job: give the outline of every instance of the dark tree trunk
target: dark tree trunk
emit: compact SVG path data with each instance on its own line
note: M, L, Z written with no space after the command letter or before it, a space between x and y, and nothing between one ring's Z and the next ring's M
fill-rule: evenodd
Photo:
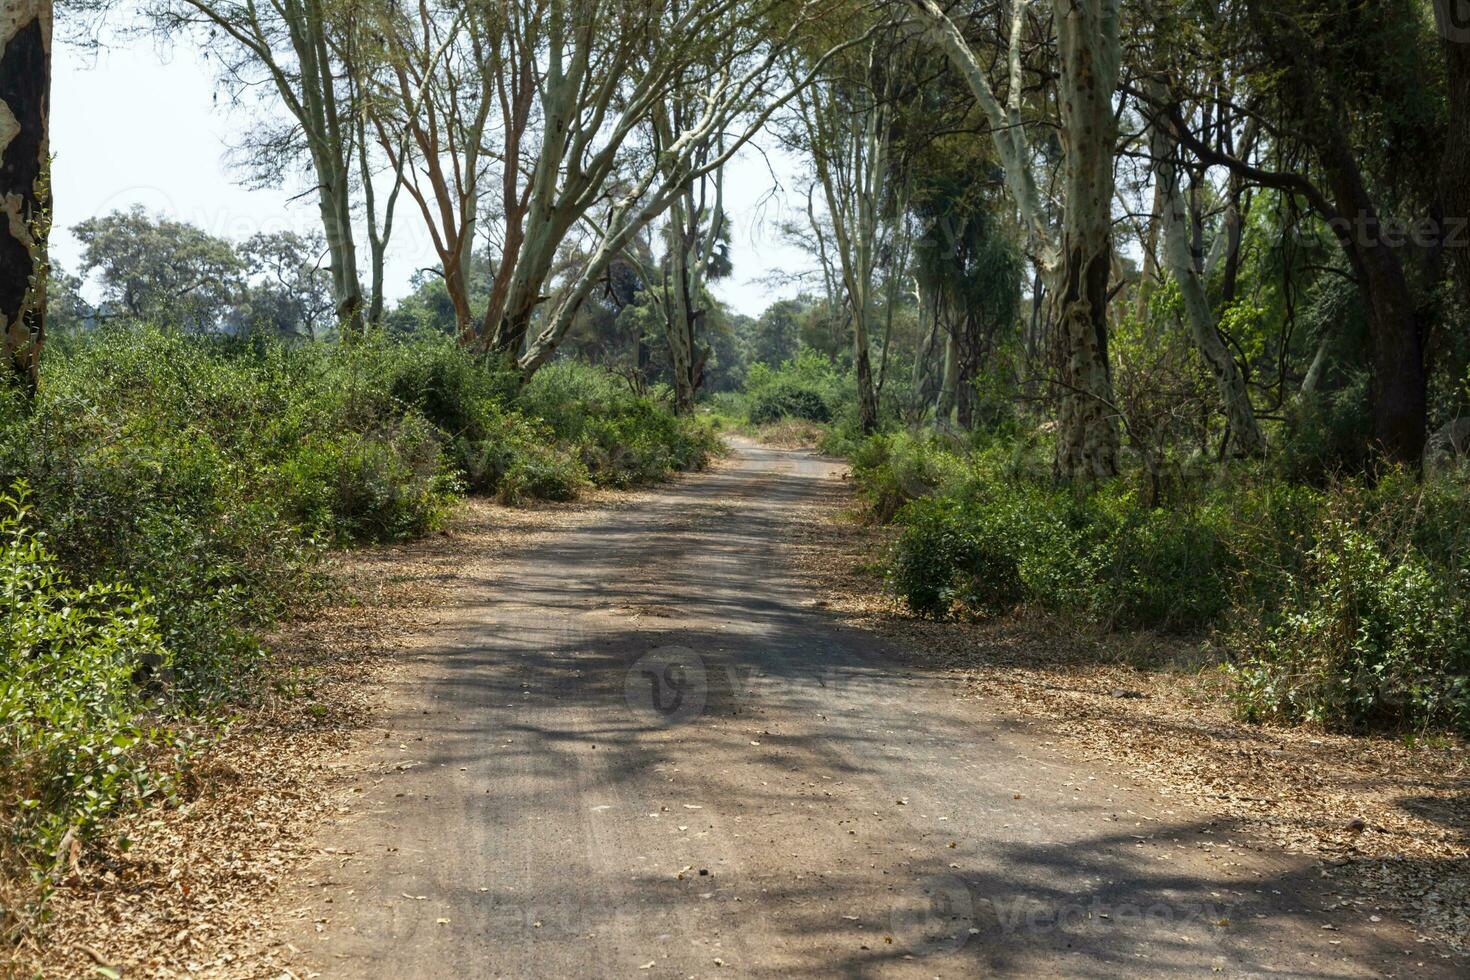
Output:
M51 206L49 180L49 98L50 94L52 6L50 0L14 0L0 12L0 148L0 266L0 314L3 318L4 372L33 395L37 387L40 358L45 336L47 252Z
M1339 216L1333 226L1362 282L1373 357L1373 412L1375 441L1380 452L1393 461L1415 464L1422 458L1426 438L1427 416L1427 385L1419 315L1399 251L1384 239L1379 216L1342 130L1333 128L1318 141L1318 156Z
M1470 5L1463 0L1436 0L1436 10L1444 37L1449 124L1442 173L1442 194L1444 202L1446 250L1453 261L1460 302L1470 310Z
M1119 434L1112 394L1107 341L1107 316L1111 252L1110 243L1104 235L1100 242L1075 240L1069 231L1058 306L1061 312L1054 337L1062 382L1056 469L1059 478L1093 480L1110 478L1118 473Z
M866 344L862 344L856 348L856 372L859 397L859 419L861 432L865 436L877 433L879 425L879 411L870 357Z
M1376 450L1389 460L1412 464L1421 461L1426 438L1427 412L1426 375L1418 305L1404 268L1401 244L1386 240L1378 208L1362 174L1351 139L1351 120L1339 94L1332 91L1332 66L1320 64L1309 35L1267 0L1255 0L1251 7L1256 32L1270 61L1282 68L1281 96L1321 167L1326 200L1313 201L1326 216L1358 276L1364 299L1371 346L1374 437Z

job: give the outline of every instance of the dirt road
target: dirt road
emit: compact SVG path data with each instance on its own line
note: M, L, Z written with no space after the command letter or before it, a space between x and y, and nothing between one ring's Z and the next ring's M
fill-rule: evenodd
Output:
M614 511L509 561L465 560L461 606L445 610L422 659L386 683L387 737L358 752L348 814L319 831L320 858L282 901L298 925L286 935L296 976L393 978L823 976L1293 976L1452 975L1463 967L1433 956L1406 927L1356 911L1330 912L1314 866L1226 834L1205 815L1153 800L1147 789L1047 745L1047 733L906 664L901 651L834 623L793 580L782 555L792 505L838 495L839 467L809 454L738 445L727 464L659 491L648 506Z

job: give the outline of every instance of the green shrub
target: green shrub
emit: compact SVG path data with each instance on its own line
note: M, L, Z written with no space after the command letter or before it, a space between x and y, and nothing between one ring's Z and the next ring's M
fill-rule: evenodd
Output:
M871 516L880 523L889 524L906 504L958 486L964 479L966 467L963 461L933 440L903 432L890 435L877 435L865 440L852 455L852 472L855 483Z
M719 445L710 425L697 419L676 417L666 405L649 396L635 394L621 377L582 363L569 361L551 364L539 371L518 397L517 405L528 415L545 420L553 437L574 447L588 478L599 485L623 488L654 482L666 478L670 472L702 468Z
M942 617L949 614L956 603L979 615L1001 613L1021 602L1054 609L1085 606L1090 564L1068 495L1041 487L976 478L958 499L938 498L916 502L900 513L899 521L905 528L896 545L892 579L897 594L916 614Z
M29 855L50 856L64 831L90 832L103 818L126 803L162 791L166 784L154 774L149 758L168 748L170 740L156 723L159 684L150 690L146 680L162 681L171 671L171 656L149 602L131 589L113 584L73 585L39 538L25 526L25 513L16 499L0 493L0 708L0 770L5 776L5 793L0 803L13 842Z
M35 505L23 523L0 501L0 706L2 805L29 858L71 827L89 831L127 800L160 792L185 734L253 691L265 654L259 634L320 585L316 561L326 546L410 537L437 527L454 495L468 489L513 501L570 499L591 481L624 487L702 465L718 445L707 424L675 417L657 398L636 396L612 374L577 364L551 365L522 390L516 372L480 361L439 336L368 337L350 346L197 336L134 327L105 329L49 347L39 397L29 406L0 385L0 486L29 485Z
M790 418L822 424L827 423L856 410L856 385L848 373L840 371L834 362L815 350L805 348L793 359L774 369L762 364L755 364L749 370L746 381L746 420L753 425L766 425Z
M1340 481L1321 490L1283 482L1262 469L1241 468L1216 484L1182 485L1163 506L1149 506L1125 480L1071 491L1017 470L996 447L969 456L964 478L938 477L924 465L925 442L886 436L867 442L853 459L859 487L877 505L908 498L895 518L902 528L890 561L890 581L898 596L916 616L991 615L1021 604L1083 616L1106 628L1143 628L1192 632L1216 630L1234 657L1237 707L1244 717L1351 728L1470 727L1470 488L1451 478L1422 483L1410 472L1388 472L1372 486Z
M1470 609L1463 592L1433 573L1422 559L1412 554L1389 555L1371 534L1341 517L1328 518L1308 559L1306 573L1277 619L1247 621L1230 635L1240 661L1230 669L1238 684L1236 699L1241 714L1247 718L1304 721L1345 728L1448 726L1470 733Z
M437 527L453 495L466 489L512 501L571 498L591 480L616 487L648 482L703 463L718 444L706 425L676 417L655 399L634 396L615 375L579 364L551 364L521 391L515 373L474 358L445 336L368 337L353 345L280 343L257 338L196 337L145 328L111 329L55 346L47 358L41 396L31 411L8 397L0 405L0 488L25 479L38 501L35 517L63 568L79 582L122 581L150 593L164 641L176 660L178 696L189 701L233 696L263 655L253 635L312 589L315 559L325 545L404 538Z
M1114 495L1110 507L1094 501L1103 517L1088 531L1092 538L1097 581L1093 591L1091 613L1104 622L1119 627L1171 630L1198 630L1208 628L1229 605L1228 556L1224 543L1227 533L1218 525L1222 516L1207 508L1188 507L1150 508L1142 505L1133 492Z
M293 515L308 531L344 542L400 539L421 534L437 526L457 484L446 473L441 447L442 435L421 417L407 415L370 433L327 433L307 436L294 454L283 464L282 473Z
M1024 599L1026 593L1017 556L1002 535L987 533L995 530L973 519L974 515L957 511L949 501L932 500L914 504L907 513L905 530L896 547L889 576L896 591L912 612L922 617L945 618L959 601L978 614L992 614L1006 611Z
M831 410L819 390L789 380L779 380L751 394L748 420L755 425L769 424L792 418L818 423L828 423L832 417Z

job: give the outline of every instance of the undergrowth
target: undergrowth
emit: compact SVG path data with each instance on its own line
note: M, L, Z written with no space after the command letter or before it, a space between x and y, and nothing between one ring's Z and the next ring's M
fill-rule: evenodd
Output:
M902 528L889 563L890 585L911 612L922 617L990 616L1023 606L1085 617L1103 628L1213 634L1223 649L1238 711L1243 717L1347 729L1470 729L1470 487L1454 475L1421 483L1406 473L1387 474L1375 482L1343 478L1312 489L1257 466L1171 487L1167 500L1125 478L1088 488L1057 486L1024 447L1001 443L972 451L937 437L899 434L870 438L854 455L854 479L870 517Z
M0 391L0 500L0 710L5 852L45 868L64 841L92 838L116 809L168 791L168 774L189 754L186 734L248 697L266 657L260 632L320 588L317 560L327 548L408 538L440 527L457 495L472 491L512 502L571 499L588 484L630 487L703 465L717 443L706 424L674 416L664 403L636 394L610 373L575 363L553 364L522 388L513 373L472 359L443 336L373 337L352 345L290 344L255 338L196 337L160 330L118 327L49 350L40 393L32 405Z

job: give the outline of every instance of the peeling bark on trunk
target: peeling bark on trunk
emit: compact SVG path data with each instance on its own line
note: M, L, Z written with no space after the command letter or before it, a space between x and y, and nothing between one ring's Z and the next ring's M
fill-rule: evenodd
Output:
M52 3L48 0L9 0L0 10L0 212L0 301L6 374L34 395L38 382L40 359L45 337L47 254L51 202L49 183L49 103L51 79Z
M1044 217L1022 116L1023 84L1022 59L1028 0L1016 0L1013 8L1007 62L1009 80L1006 102L1002 104L960 30L934 0L906 0L966 82L989 123L1006 182L1042 270L1056 320L1051 336L1058 375L1055 386L1060 399L1056 472L1061 479L1104 478L1117 474L1120 439L1109 368L1107 343L1109 279L1112 266L1111 211L1116 124L1112 102L1120 70L1119 0L1052 0L1060 60L1058 90L1065 161L1065 212L1060 245Z
M1111 210L1116 129L1112 100L1120 67L1118 0L1054 0L1061 68L1059 96L1065 157L1065 218L1056 299L1060 402L1056 470L1061 479L1112 477L1118 472L1119 430L1114 405L1107 346L1109 282L1112 265Z

